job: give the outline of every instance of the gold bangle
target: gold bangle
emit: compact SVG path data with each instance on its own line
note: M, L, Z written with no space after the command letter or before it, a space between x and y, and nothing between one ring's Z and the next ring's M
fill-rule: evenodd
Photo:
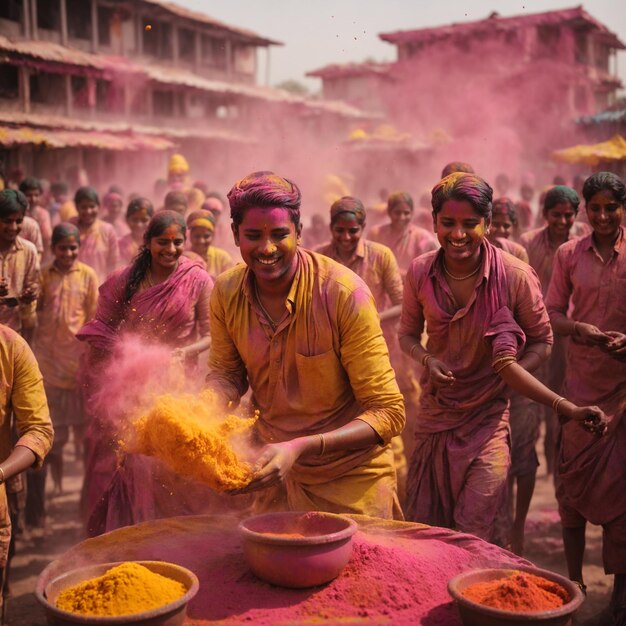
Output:
M495 372L498 374L506 368L517 361L515 357L512 356L505 359L499 359L494 368Z
M492 366L495 370L495 368L499 363L512 359L516 358L512 355L506 355L496 359L492 362Z
M1 476L0 480L0 484L3 484L5 481L5 475L4 470L0 465L0 472Z
M321 446L319 454L320 457L324 455L326 446L325 439L323 434L319 434L320 442L321 442Z
M552 407L554 412L558 414L558 410L560 403L566 400L564 397L557 397L552 403Z

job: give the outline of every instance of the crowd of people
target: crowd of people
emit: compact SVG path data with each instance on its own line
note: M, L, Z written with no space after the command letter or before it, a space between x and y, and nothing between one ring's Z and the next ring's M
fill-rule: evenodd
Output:
M227 407L239 404L246 394L257 413L256 434L261 446L253 481L237 494L252 494L254 509L321 510L409 520L465 531L523 555L525 525L539 463L536 448L543 429L547 471L553 474L569 575L582 589L586 522L602 525L604 570L616 576L612 606L616 624L626 624L626 240L624 236L626 189L621 178L607 171L546 186L535 205L533 184L524 178L518 198L511 198L508 176L496 176L493 188L466 163L449 163L432 189L429 209L417 207L406 190L388 194L385 223L356 196L343 196L331 204L327 219L315 213L310 233L301 225L301 193L296 183L270 172L256 172L238 181L228 193L231 225L224 217L226 201L201 183L189 184L185 159L176 154L170 162L170 177L153 200L110 187L102 197L90 186L78 187L71 202L63 182L46 186L32 175L0 193L0 356L3 372L0 481L7 486L0 511L4 574L16 532L44 533L48 467L55 495L63 492L63 449L70 440L86 469L80 508L90 534L158 517L198 512L203 496L144 456L120 454L106 409L92 402L120 343L131 335L167 347L193 377L201 360L209 363L206 384ZM136 477L130 508L115 500L120 468ZM158 489L186 492L174 510Z

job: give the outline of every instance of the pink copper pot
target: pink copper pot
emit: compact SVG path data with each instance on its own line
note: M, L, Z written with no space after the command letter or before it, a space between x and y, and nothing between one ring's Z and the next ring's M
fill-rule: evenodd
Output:
M357 529L356 522L340 515L318 512L282 512L261 515L244 520L238 525L242 537L245 556L252 570L259 578L278 586L294 588L305 588L327 583L338 576L350 559L352 552L352 538Z

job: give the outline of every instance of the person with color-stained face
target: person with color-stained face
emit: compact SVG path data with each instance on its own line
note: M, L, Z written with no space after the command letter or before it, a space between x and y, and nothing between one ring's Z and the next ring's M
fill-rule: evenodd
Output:
M555 186L546 190L543 196L542 212L547 225L541 228L532 230L522 234L519 240L528 253L529 262L539 277L544 298L548 289L554 265L554 257L559 246L577 236L574 226L580 203L580 198L573 188L563 186ZM549 388L558 390L562 387L565 369L566 338L556 335L550 358L537 370L537 375ZM544 449L548 473L552 475L554 464L554 457L556 449L557 419L553 411L545 410L543 416L546 425L544 441Z
M114 227L117 237L119 238L123 237L129 233L129 228L123 214L123 208L124 202L121 192L116 190L115 188L111 188L104 196L103 201L103 207L105 211L103 219Z
M214 278L234 265L234 261L228 252L213 245L213 241L215 233L216 219L210 211L200 209L189 214L187 218L187 224L190 234L189 239L190 247L190 251L199 256L204 264L209 274Z
M207 383L226 403L237 403L250 386L254 407L260 411L256 427L259 438L265 445L257 461L257 472L245 492L258 492L257 508L282 508L366 514L386 518L402 518L396 491L396 478L390 439L400 433L404 424L403 402L390 363L374 299L366 284L356 274L327 257L301 248L300 192L296 184L271 172L255 172L236 183L229 192L233 235L245 262L218 276L211 300L211 345Z
M43 257L44 261L50 259L50 245L52 228L50 215L46 209L40 205L42 194L42 186L40 181L36 178L29 176L20 183L20 191L22 191L28 200L28 208L26 212L26 216L36 221L40 229L43 245Z
M106 388L107 381L101 374L113 360L116 348L129 336L146 343L163 345L171 349L173 359L182 360L189 376L195 371L199 354L207 350L210 344L209 323L209 302L213 281L202 265L183 256L187 230L184 218L177 212L163 210L155 213L145 231L143 245L131 264L112 273L102 286L95 318L83 326L77 334L78 339L88 344L87 375L87 392L89 396ZM112 430L110 418L97 411L91 417L86 436L86 447L90 450L82 493L83 510L89 533L98 534L132 522L194 512L181 500L191 488L186 483L173 487L177 479L169 472L159 472L159 479L173 493L171 498L160 500L154 496L164 485L151 482L140 488L143 476L157 476L152 471L155 461L135 455L118 471L119 433ZM130 510L125 510L117 484L122 480L131 493L140 492ZM107 506L98 506L105 492Z
M169 191L164 198L164 210L174 211L183 216L186 215L188 208L188 203L187 194L182 191Z
M398 367L394 362L394 349L397 344L396 323L401 311L402 295L402 280L398 265L392 251L386 246L365 239L366 211L362 202L356 197L344 196L333 203L330 209L330 220L331 242L317 248L316 252L324 255L349 268L364 280L372 293L379 313L382 329L389 348L391 361L399 383ZM406 477L406 462L403 439L395 436L392 440L395 464L398 478L398 491L401 502L404 498ZM403 356L399 350L395 350L395 356ZM405 427L403 434L408 431ZM405 397L405 410L407 405Z
M488 237L490 242L495 246L505 251L528 264L529 261L528 255L524 247L520 244L515 243L512 239L518 225L516 206L510 198L502 197L493 201L491 226L488 230Z
M151 201L144 197L137 197L130 201L127 207L126 214L126 222L129 232L118 241L119 255L120 265L124 266L129 264L135 258L144 242L144 235L150 221L154 214L154 208Z
M597 409L583 410L559 398L530 375L548 356L552 337L548 316L542 301L539 281L531 267L489 243L485 233L491 224L492 189L484 180L472 174L454 173L441 180L432 190L433 222L442 249L421 256L413 261L406 278L399 336L402 349L425 368L421 381L422 391L416 425L416 447L408 468L408 492L407 517L411 520L458 529L489 540L493 538L495 516L503 498L510 463L508 413L509 403L506 385L538 402L549 405L557 400L572 419L583 422L588 414L594 415L592 428L601 428L603 414ZM426 349L421 343L425 325L429 331Z
M626 461L626 231L622 224L626 211L626 188L623 181L613 173L599 172L589 177L582 186L588 220L594 232L590 235L569 241L558 249L554 258L554 268L546 299L546 304L555 333L569 338L563 392L579 403L597 403L609 417L607 434L601 439L579 429L561 417L559 444L555 467L557 491L569 577L583 586L582 566L585 548L585 528L587 522L603 526L603 561L606 573L616 575L612 602L615 624L624 624L626 619Z
M389 247L395 255L403 277L404 276L412 260L423 253L437 249L437 241L430 232L412 223L414 210L414 206L412 196L405 192L394 192L387 199L387 213L390 219L389 223L372 228L368 234L369 239Z
M85 422L82 404L82 396L78 379L79 365L84 346L75 338L80 327L94 316L98 297L98 280L94 270L78 260L80 237L78 227L70 223L60 223L53 228L51 243L54 260L42 270L41 290L37 303L37 316L38 322L34 345L34 349L43 377L46 394L55 431L55 441L46 463L51 471L55 495L62 494L63 468L63 448L68 441L70 427L73 431L77 451L82 447ZM41 532L45 518L45 494L46 472L28 472L28 494L26 510L26 523L36 532Z
M40 269L38 253L34 245L20 237L21 227L28 204L26 197L18 190L6 189L0 192L0 322L18 332L30 343L36 323L36 299L39 292L39 277Z
M78 215L70 220L73 224L77 225L80 233L81 244L79 250L79 260L94 269L98 277L99 282L103 283L109 273L117 268L119 255L117 237L115 230L112 225L98 218L100 202L97 192L91 187L81 187L76 191L74 202Z

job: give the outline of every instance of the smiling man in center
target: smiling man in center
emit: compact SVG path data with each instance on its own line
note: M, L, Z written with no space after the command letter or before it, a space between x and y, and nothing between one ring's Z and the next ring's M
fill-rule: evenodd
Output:
M401 519L390 439L401 432L404 422L403 398L398 389L372 295L364 282L348 269L325 257L300 248L300 191L294 183L271 172L256 172L239 181L228 194L234 237L245 263L227 271L218 278L211 298L211 348L207 384L227 401L237 402L251 386L253 406L261 411L256 430L264 446L258 461L256 475L246 491L259 491L258 509L317 510Z

